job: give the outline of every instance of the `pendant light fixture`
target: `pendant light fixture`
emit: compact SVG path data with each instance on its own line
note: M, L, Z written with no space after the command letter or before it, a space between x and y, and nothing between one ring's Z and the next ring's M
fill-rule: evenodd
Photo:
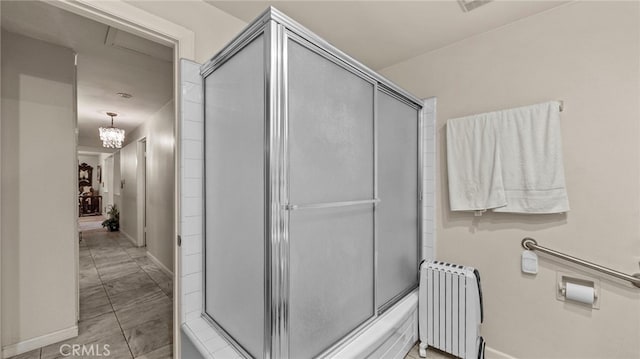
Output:
M99 130L100 138L103 142L103 147L108 148L121 148L125 137L125 132L123 129L115 128L113 125L113 118L118 114L111 112L107 112L106 114L111 117L111 127L100 127Z

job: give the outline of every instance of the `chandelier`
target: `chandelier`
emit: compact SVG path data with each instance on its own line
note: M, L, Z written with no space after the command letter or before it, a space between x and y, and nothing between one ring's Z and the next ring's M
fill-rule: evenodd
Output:
M100 138L103 142L103 147L108 148L121 148L124 140L125 135L125 131L123 129L115 128L113 125L113 118L118 114L111 112L107 112L106 114L111 117L111 127L100 127L99 130Z

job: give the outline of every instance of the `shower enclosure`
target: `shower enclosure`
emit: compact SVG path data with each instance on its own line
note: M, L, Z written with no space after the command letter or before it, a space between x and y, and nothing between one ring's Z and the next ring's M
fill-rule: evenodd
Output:
M346 342L417 286L420 255L421 163L420 139L422 102L327 43L271 7L203 67L205 114L205 237L204 315L245 356L259 358L310 358L324 355Z

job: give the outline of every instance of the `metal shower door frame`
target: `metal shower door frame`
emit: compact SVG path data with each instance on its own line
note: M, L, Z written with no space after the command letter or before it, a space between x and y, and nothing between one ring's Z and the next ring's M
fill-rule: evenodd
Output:
M272 122L271 109L271 92L269 87L274 81L270 79L271 75L271 65L269 61L272 44L270 31L273 25L273 21L255 21L248 26L222 50L201 66L200 74L204 84L207 77L242 50L254 40L264 34L265 48L264 66L265 72L265 122L265 129L270 128ZM222 336L239 352L246 358L252 357L245 348L241 345L207 312L206 303L206 270L207 264L206 255L206 219L202 224L204 237L203 243L202 258L203 271L202 280L202 301L203 305L202 318L215 328L218 333ZM264 359L271 359L271 311L266 309L271 302L271 293L268 289L270 281L271 252L271 246L265 244L265 282L265 297L264 350ZM264 202L265 206L265 239L269 238L271 212L269 207L271 191L269 187L271 175L270 168L271 151L267 150L264 154L265 192ZM203 86L203 113L206 113L206 86ZM206 175L203 181L203 198L206 198ZM269 141L270 131L265 130L265 141ZM203 217L206 218L206 205L203 199ZM206 174L206 166L207 162L205 157L203 172ZM206 153L206 141L204 141L204 153ZM207 124L205 119L204 123L205 133Z
M417 264L422 256L423 161L424 117L423 102L331 45L301 25L275 9L271 7L251 23L221 51L201 67L201 75L204 79L259 36L264 35L265 102L264 165L265 260L264 277L264 359L289 358L289 211L297 209L289 201L288 73L287 41L292 40L373 85L373 125L374 169L373 178L374 197L368 202L376 202L378 197L377 175L378 125L377 95L379 91L386 93L418 110L418 147L417 224ZM378 241L375 203L373 203L374 243L373 300L374 306L372 315L346 336L322 352L318 357L327 357L345 346L350 340L372 325L379 316L418 285L417 272L415 284L386 303L378 303L377 292L378 273L377 269ZM245 357L252 356L206 312L206 290L203 290L203 317ZM206 288L206 228L204 228L205 238L203 242L203 288ZM206 199L206 188L202 189Z
M281 223L285 231L283 235L286 257L281 258L282 277L286 279L284 285L287 295L281 298L283 307L287 309L283 317L274 319L281 320L282 336L274 339L280 343L280 351L273 353L273 358L289 358L289 319L288 315L289 301L289 224L289 218L291 211L306 208L329 208L358 205L372 205L373 234L373 285L372 289L373 307L371 315L345 336L324 350L318 357L322 357L357 334L361 328L365 328L374 322L378 316L376 296L377 284L377 241L375 208L379 200L377 196L377 168L376 99L378 88L378 81L335 54L337 50L309 31L289 18L275 19L284 22L277 25L283 29L281 34L282 50L280 57L284 75L280 84L279 88L282 93L281 102L284 129L283 130L285 143L281 144L284 149L283 167L284 177L281 190L287 195L279 205L280 210L286 212L283 217L287 219ZM372 85L373 107L372 111L374 115L373 122L373 198L354 201L335 202L312 204L293 204L289 202L289 192L290 154L288 144L288 77L288 41L294 41L299 45L358 77Z

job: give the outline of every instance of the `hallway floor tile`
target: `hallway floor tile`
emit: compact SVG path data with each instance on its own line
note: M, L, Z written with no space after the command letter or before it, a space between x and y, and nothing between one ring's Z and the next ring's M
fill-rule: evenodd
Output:
M119 232L108 232L104 230L90 230L82 233L80 244L80 316L78 337L37 349L11 358L16 359L102 358L123 359L139 358L144 359L172 359L173 307L173 280L152 261L146 257L146 248L137 248ZM85 345L86 350L94 350L93 355L67 355L69 346L60 347L65 344ZM109 356L104 355L104 347L108 343Z

